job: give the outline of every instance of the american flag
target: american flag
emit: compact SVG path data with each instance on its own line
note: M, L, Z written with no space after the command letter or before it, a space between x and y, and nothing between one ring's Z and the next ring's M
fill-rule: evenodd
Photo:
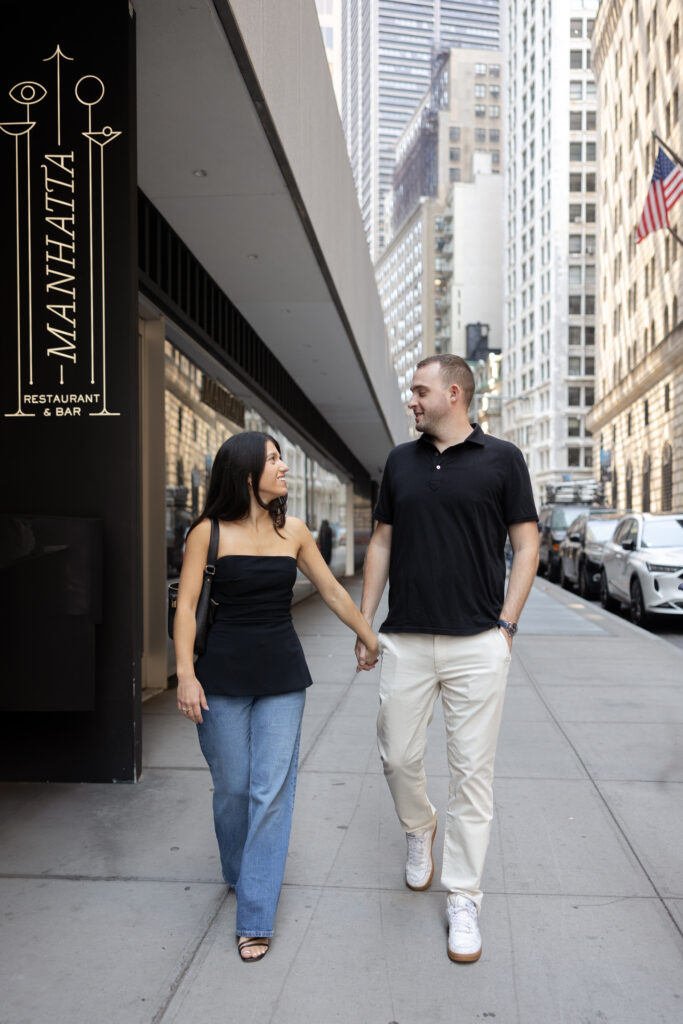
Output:
M636 243L642 241L650 232L669 227L669 212L683 193L683 168L674 164L660 147L656 158L654 170L642 215L636 231Z

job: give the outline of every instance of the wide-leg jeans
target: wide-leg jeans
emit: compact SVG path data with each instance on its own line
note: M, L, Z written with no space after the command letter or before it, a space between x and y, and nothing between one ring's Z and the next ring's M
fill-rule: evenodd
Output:
M252 697L206 696L210 711L202 711L203 723L197 725L201 748L210 769L214 785L213 812L224 880L235 889L237 900L236 932L239 936L268 937L273 936L274 920L283 878L292 821L305 690L272 696Z
M378 743L385 774L402 828L407 832L431 828L437 812L428 797L424 763L428 727L432 719L435 701L440 692L446 729L450 785L445 829L442 883L449 893L462 893L481 907L481 879L489 840L493 809L493 784L494 762L510 660L509 644L498 627L476 635L459 637L419 634L380 634L382 656L379 689Z

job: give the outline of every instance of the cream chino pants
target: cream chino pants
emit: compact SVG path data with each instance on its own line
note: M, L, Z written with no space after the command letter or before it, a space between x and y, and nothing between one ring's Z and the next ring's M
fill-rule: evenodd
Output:
M379 687L378 744L384 771L402 828L407 832L429 829L436 819L436 809L428 798L424 762L428 726L432 720L435 701L441 695L446 730L450 785L445 827L442 884L449 893L462 893L481 907L482 895L480 885L492 822L494 762L510 659L508 644L504 634L497 627L476 635L461 637L419 634L380 634L381 666Z

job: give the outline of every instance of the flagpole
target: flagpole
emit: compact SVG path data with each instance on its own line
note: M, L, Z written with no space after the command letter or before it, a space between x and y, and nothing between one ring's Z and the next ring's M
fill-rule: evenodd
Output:
M683 166L683 161L659 135L653 130L652 135L660 144L676 161L679 165Z

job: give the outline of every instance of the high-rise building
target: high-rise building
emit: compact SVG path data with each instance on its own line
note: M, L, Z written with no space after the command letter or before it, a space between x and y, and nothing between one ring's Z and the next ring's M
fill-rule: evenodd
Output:
M315 0L322 36L331 77L338 107L341 113L341 89L342 53L341 31L342 17L342 6L343 0Z
M635 230L645 203L660 143L652 134L653 130L680 156L683 142L683 76L680 53L683 42L683 9L680 3L650 0L621 3L603 0L593 35L593 65L598 79L600 158L599 178L598 317L599 328L597 402L589 418L609 500L620 507L659 512L683 507L683 251L677 239L664 228L647 235L636 245ZM679 238L683 235L683 198L669 212L670 223Z
M407 401L414 368L419 359L442 351L466 356L466 322L495 323L496 347L500 346L502 177L499 173L501 150L501 55L496 51L453 49L440 52L434 57L432 81L396 145L396 163L390 208L392 216L390 241L374 266L387 330L387 342L403 399Z
M590 38L598 5L597 0L568 0L560 6L548 0L506 0L504 33L506 42L505 207L506 231L504 279L503 400L503 430L525 452L537 498L546 497L546 489L565 481L581 481L594 477L593 442L585 420L594 402L595 371L597 90L590 62Z
M499 0L345 0L342 19L342 116L349 154L371 255L376 260L389 240L384 203L392 188L395 145L430 84L433 52L446 47L459 47L497 50L500 45Z

